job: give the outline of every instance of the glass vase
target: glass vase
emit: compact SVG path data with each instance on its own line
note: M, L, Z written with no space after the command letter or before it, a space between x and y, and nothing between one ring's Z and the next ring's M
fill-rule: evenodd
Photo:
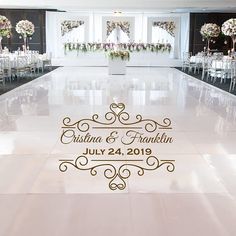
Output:
M212 39L208 38L207 41L207 53L210 53L210 40Z
M24 53L26 53L27 49L27 37L25 35L23 38L24 41L23 48Z
M232 40L232 45L233 43L232 48L232 52L235 52L236 36L236 35L232 35L234 36L231 36Z

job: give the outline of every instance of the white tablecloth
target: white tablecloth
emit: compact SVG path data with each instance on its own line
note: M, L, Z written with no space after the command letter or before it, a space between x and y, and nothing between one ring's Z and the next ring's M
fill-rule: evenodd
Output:
M231 67L231 61L229 60L213 60L212 63L212 67L216 69L230 69Z
M191 56L190 58L190 62L193 63L203 63L204 58L199 56Z
M31 62L31 54L22 54L18 55L17 53L9 53L7 54L3 54L0 56L6 57L10 59L10 66L11 68L15 68L17 65L17 57L20 56L27 56L29 65ZM42 66L44 61L48 60L46 54L38 54L37 57L37 65L41 67Z

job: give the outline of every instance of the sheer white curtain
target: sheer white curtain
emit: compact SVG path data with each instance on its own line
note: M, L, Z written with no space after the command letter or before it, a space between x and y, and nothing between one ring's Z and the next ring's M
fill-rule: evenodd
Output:
M189 50L189 35L190 19L190 13L186 13L181 16L181 30L180 34L181 38L180 43L181 41L181 49L180 56L182 59L184 51L185 52L188 52Z
M119 26L112 30L112 31L109 35L106 40L106 42L115 43L127 43L131 40L130 39L127 34L128 33L125 33Z
M83 24L76 28L74 28L69 32L65 33L62 37L62 42L65 43L67 42L74 43L78 42L81 43L85 42L85 25Z
M174 36L170 35L167 31L157 26L152 26L152 43L170 43L173 49L175 41L175 40Z

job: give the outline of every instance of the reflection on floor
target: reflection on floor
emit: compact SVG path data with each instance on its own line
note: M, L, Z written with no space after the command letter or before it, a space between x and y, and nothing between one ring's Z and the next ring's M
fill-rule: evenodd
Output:
M169 68L128 68L127 76L107 76L107 68L85 68L67 67L58 69L18 88L0 96L0 235L15 236L88 235L122 235L207 236L231 236L236 235L235 221L236 217L236 97L193 78L175 69ZM141 176L134 171L127 180L127 186L124 190L112 191L108 188L108 181L100 170L95 177L88 172L70 168L63 174L58 168L60 159L69 159L74 158L86 149L89 145L74 143L64 146L60 141L62 121L65 115L75 120L91 116L96 113L102 116L108 111L110 103L123 102L132 117L139 113L145 118L160 120L168 116L172 121L173 130L170 130L175 142L169 144L134 144L137 148L150 147L159 159L175 160L176 170L171 173L164 168L148 172ZM100 130L102 136L106 131Z

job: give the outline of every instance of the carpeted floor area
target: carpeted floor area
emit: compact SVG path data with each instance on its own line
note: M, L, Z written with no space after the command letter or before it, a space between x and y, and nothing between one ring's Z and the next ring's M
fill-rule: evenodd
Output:
M201 79L201 71L200 74L194 74L193 72L187 73L189 72L183 72L197 79L205 82L214 86L223 90L227 92L229 92L230 83L230 79L227 80L226 83L222 83L221 85L220 80L219 78L214 84L211 80L212 79L208 79L208 81L204 80ZM236 95L236 87L235 85L235 90L230 92L231 94ZM178 67L179 68L175 68L182 71L182 69Z
M29 76L18 79L16 78L12 78L12 81L6 80L6 82L4 86L1 82L0 85L0 95L1 95L13 89L31 81L40 77L41 76L46 74L53 70L57 69L59 67L53 66L51 70L45 69L43 73L36 73L35 76Z

